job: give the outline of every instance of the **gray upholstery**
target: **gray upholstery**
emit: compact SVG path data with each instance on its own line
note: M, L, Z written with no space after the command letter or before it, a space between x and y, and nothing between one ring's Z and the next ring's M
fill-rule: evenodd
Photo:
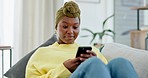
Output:
M122 57L128 59L133 65L135 69L139 76L139 78L148 78L148 51L144 50L142 50L130 47L122 44L116 43L107 43L106 45L105 43L104 49L103 47L102 54L108 59L106 60L110 60L118 57Z
M32 54L36 51L37 47L36 49L35 49L29 53L20 60L6 72L4 75L5 76L9 78L25 78L25 71L27 63ZM53 35L51 38L37 48L42 47L47 46L52 44L57 40L56 35Z

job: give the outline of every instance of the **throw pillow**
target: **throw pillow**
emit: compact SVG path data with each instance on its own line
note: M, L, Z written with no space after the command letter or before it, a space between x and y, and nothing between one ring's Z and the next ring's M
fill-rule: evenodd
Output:
M25 56L20 60L6 72L4 75L5 76L9 78L25 78L25 74L26 66L28 62L29 59L34 52L40 47L42 47L47 46L52 44L57 40L56 35L53 35L51 38L37 48L32 51Z

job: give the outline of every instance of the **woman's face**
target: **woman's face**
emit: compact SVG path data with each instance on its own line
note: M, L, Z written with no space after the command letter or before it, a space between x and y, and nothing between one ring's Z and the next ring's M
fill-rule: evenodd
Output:
M74 42L77 37L79 33L79 30L80 22L78 18L79 17L73 18L72 18L64 16L59 22L57 26L56 33L57 31L58 39L58 43L61 44L70 44L74 43Z

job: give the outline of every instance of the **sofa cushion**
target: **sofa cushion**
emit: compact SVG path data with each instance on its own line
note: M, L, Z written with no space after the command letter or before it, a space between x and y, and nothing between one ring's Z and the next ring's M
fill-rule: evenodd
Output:
M30 52L20 60L6 72L4 75L5 76L9 78L25 78L25 71L27 63L32 54L36 51L37 47L35 50L34 48L34 50ZM54 34L51 38L37 48L41 47L50 45L54 43L57 39L55 35Z
M148 71L147 66L148 68L148 51L144 50L143 50L132 48L128 46L122 44L116 43L107 43L102 50L102 54L109 60L114 59L112 58L122 57L128 59L133 65L139 76L139 78L148 78Z

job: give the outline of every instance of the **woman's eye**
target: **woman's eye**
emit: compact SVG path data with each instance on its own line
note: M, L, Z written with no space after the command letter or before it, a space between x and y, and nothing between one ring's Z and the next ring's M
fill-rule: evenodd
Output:
M68 28L68 26L63 26L63 28Z
M72 27L75 29L76 29L79 27L77 26Z

